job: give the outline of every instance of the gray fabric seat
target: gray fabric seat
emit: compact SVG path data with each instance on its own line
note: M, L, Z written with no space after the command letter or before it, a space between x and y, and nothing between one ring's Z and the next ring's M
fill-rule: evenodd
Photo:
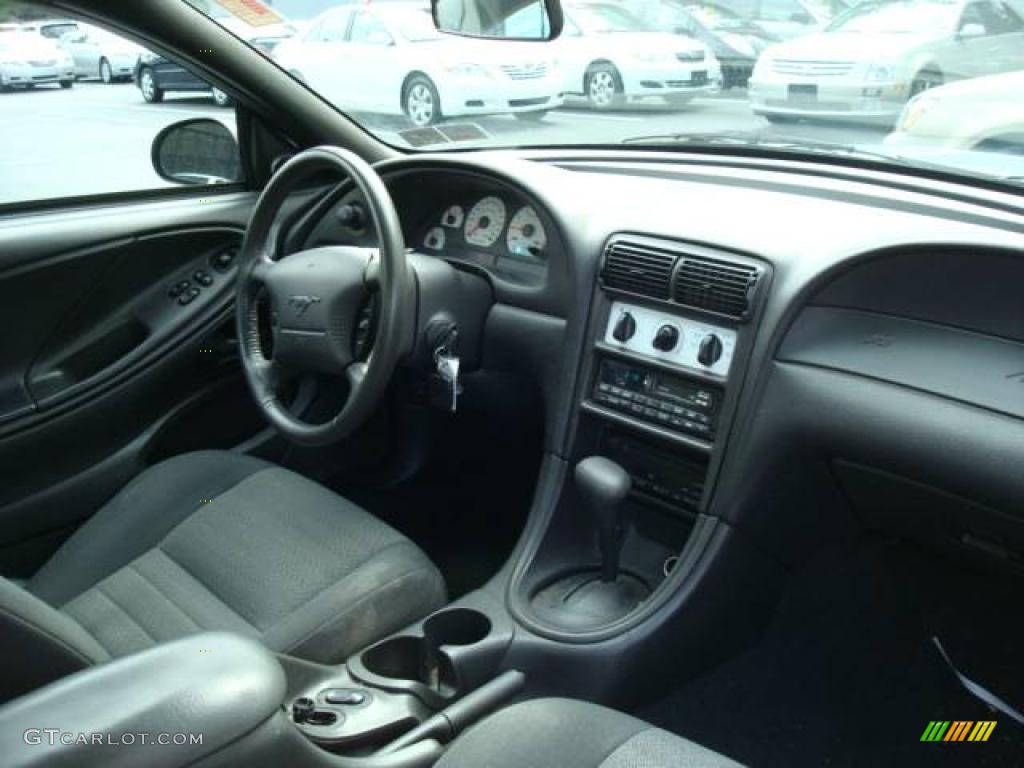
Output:
M258 639L271 650L325 663L338 663L356 650L445 604L445 586L437 569L415 545L387 525L328 490L296 474L251 457L224 452L202 452L180 456L148 469L125 487L78 531L23 588L0 579L0 694L5 699L84 667L200 631L226 630Z
M538 699L511 706L482 721L457 739L434 768L606 768L735 768L740 765L729 758L622 713L586 702L566 699Z

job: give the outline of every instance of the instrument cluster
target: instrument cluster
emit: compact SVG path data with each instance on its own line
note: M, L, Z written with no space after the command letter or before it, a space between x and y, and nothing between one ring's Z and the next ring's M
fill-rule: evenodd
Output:
M453 201L431 218L415 245L423 252L475 264L509 281L529 285L543 282L547 273L549 240L543 216L531 205L495 193L466 200Z

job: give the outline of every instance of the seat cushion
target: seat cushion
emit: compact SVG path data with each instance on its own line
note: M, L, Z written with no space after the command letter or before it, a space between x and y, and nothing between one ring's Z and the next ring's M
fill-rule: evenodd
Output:
M330 491L294 473L249 457L225 452L202 452L177 457L147 470L103 507L28 584L28 590L57 608L84 628L111 657L123 655L189 634L210 630L227 630L258 639L272 650L326 663L340 662L354 651L442 606L447 596L439 571L413 543L379 520Z
M724 756L632 717L594 704L568 699L538 699L511 706L482 721L457 739L437 764L436 768L623 768L735 768L739 764Z

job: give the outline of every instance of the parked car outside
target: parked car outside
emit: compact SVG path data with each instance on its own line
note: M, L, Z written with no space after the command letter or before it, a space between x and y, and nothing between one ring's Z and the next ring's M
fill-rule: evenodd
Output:
M279 44L297 35L303 30L300 23L288 21L256 28L235 17L217 19L224 27L244 40L252 47L268 57Z
M716 92L721 88L721 71L718 61L707 45L697 40L657 29L643 22L616 3L604 2L574 2L564 4L565 27L557 43L558 55L565 71L567 93L585 96L594 109L605 110L620 106L638 98L659 97L674 106L683 107L698 95Z
M906 105L894 130L884 141L886 147L901 152L916 151L939 152L957 151L968 152L992 152L1024 157L1024 70L996 75L986 76L937 87L915 97Z
M911 97L945 82L1024 68L1024 20L1003 0L879 0L860 4L840 16L822 32L768 48L759 59L749 86L752 111L773 121L807 117L852 118L893 123Z
M823 0L719 0L713 4L755 25L766 38L776 41L785 41L798 38L821 29L833 19L832 7L839 5L846 6L844 2L827 3Z
M47 19L37 21L25 22L21 24L21 29L26 32L30 32L55 41L59 40L65 35L78 29L80 23L74 20L66 19Z
M62 49L52 40L32 32L6 32L0 35L0 90L8 90L12 88L33 88L38 85L49 84L58 84L62 88L72 88L75 78L74 63L70 55Z
M229 95L208 83L183 66L156 53L146 51L141 54L136 64L133 79L140 90L146 103L161 103L168 92L208 92L216 105L223 107L231 106L233 102Z
M511 113L522 119L536 120L563 103L564 79L551 52L553 48L513 42L495 46L482 41L442 34L434 27L429 9L420 4L388 3L381 5L336 7L318 16L303 35L279 44L272 56L279 65L342 109L385 114L404 114L416 126L430 126L445 117Z
M82 23L76 30L68 32L60 39L60 46L70 54L74 61L76 75L80 78L98 78L107 84L119 81L130 81L139 57L145 49L136 44L105 30Z
M760 53L773 42L757 25L716 4L683 2L679 0L625 0L619 4L649 26L689 36L704 43L713 52L721 67L724 89L746 86Z

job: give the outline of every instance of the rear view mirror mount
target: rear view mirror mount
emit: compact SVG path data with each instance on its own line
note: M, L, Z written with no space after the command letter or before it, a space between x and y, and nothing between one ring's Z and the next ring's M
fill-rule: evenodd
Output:
M555 39L561 34L564 23L563 13L559 0L431 0L434 23L438 30L444 33L473 38L540 42Z

